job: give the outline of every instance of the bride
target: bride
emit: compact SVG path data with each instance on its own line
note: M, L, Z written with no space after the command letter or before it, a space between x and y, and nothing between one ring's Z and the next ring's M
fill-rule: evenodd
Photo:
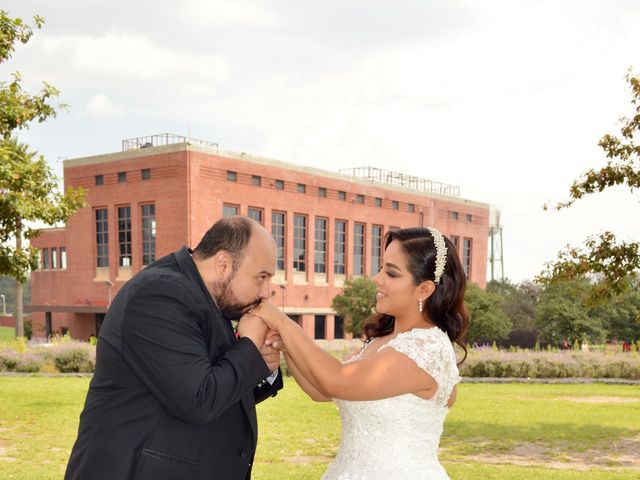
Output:
M383 269L373 278L377 288L375 321L365 326L366 343L362 350L348 361L341 363L325 352L295 323L270 302L265 302L254 309L251 317L243 320L256 321L259 316L277 335L266 341L283 350L289 367L300 386L314 401L334 400L339 409L342 422L342 434L338 454L321 479L328 480L440 480L449 478L438 460L438 448L445 418L456 397L456 385L460 380L453 343L458 343L466 353L462 339L469 322L463 300L466 280L454 245L435 228L410 228L388 232L386 236Z

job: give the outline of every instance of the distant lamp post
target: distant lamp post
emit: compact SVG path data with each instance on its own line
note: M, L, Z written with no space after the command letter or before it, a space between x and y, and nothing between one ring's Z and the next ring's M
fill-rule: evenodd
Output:
M107 286L108 284L108 307L110 306L112 297L112 290L111 290L114 283L109 280L105 280L104 282Z
M2 300L2 311L3 316L5 316L7 315L6 310L5 296L4 294L0 295L0 296Z
M285 280L281 285L280 283L280 287L282 294L282 303L281 307L283 312L284 312L285 304L285 291L287 287L287 284Z

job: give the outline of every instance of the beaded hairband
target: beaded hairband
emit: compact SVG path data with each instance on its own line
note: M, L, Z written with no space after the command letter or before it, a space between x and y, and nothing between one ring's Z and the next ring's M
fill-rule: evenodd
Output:
M441 232L434 228L428 228L429 231L433 239L436 250L435 270L434 275L434 282L437 286L439 283L445 267L447 255L447 247L445 243L444 238Z

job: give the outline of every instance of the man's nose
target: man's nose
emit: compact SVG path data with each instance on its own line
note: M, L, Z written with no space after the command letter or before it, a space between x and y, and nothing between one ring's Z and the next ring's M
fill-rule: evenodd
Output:
M270 297L270 283L267 283L261 287L259 294L260 298L264 300L268 300Z

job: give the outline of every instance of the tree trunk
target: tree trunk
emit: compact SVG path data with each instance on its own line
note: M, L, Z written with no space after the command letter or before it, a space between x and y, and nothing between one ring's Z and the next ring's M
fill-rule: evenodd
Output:
M23 285L21 281L16 280L16 287L15 291L16 295L15 322L16 323L15 332L16 337L24 337L23 310ZM22 248L22 234L21 225L19 222L18 228L16 232L16 252L19 253Z

